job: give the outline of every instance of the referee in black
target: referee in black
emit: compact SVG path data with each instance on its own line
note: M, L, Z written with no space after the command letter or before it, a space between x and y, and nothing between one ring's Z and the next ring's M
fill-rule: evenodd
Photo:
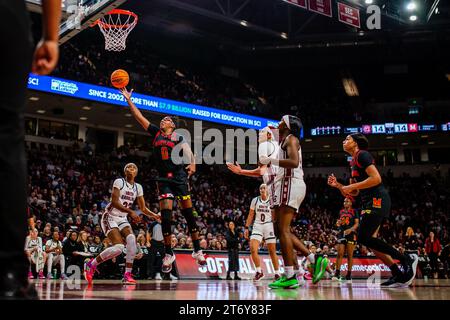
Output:
M56 66L59 54L58 45L59 30L61 11L61 0L42 0L42 23L43 27L42 37L33 53L33 45L28 14L24 0L0 0L0 38L3 44L0 54L0 170L0 224L2 228L0 235L0 299L28 299L37 297L34 287L28 285L27 274L27 263L23 249L27 231L26 182L27 176L24 133L24 118L28 73L32 72L41 75L49 74Z

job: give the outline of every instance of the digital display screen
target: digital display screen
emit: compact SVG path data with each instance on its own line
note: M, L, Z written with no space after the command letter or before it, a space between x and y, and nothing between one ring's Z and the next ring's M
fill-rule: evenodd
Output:
M278 124L277 120L263 118L251 115L244 114L177 101L136 93L134 93L132 99L138 108L164 114L181 116L194 119L224 124L239 127L257 129L261 129L269 125ZM53 77L30 74L28 81L28 89L35 90L82 99L122 106L127 106L125 99L117 89Z
M441 127L442 131L450 131L450 123L444 123L446 124L442 124Z
M431 124L433 125L420 125L419 127L419 131L437 131L437 125Z
M395 124L393 123L386 123L385 126L386 134L394 134L395 132Z
M418 132L418 125L415 123L409 123L408 126L408 132Z
M346 128L344 129L344 133L348 134L355 133L359 133L361 130L361 128L357 127L349 127L351 128Z
M314 136L334 135L337 135L341 133L342 131L340 126L325 126L321 127L318 127L311 129L311 135Z
M372 125L372 133L375 134L382 134L386 133L385 125L383 124L375 124L377 125Z
M372 125L363 125L362 128L362 133L365 134L371 134L372 132Z
M394 129L395 129L395 133L407 133L408 131L408 124L395 124Z

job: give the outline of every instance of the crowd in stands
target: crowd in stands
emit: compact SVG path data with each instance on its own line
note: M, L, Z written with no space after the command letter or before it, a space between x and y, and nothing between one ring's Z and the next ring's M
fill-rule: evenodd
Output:
M29 191L28 205L36 221L36 227L44 245L57 232L67 259L73 259L79 266L86 257L94 256L109 244L99 225L99 219L110 198L112 181L121 175L125 163L132 161L139 166L138 182L142 184L148 207L159 212L155 181L157 174L152 159L137 157L124 148L105 155L97 154L76 144L71 148L61 151L51 148L28 147ZM448 265L449 231L449 176L439 177L425 174L418 178L405 176L395 177L389 175L384 177L384 181L390 192L393 204L391 216L383 223L379 235L400 249L420 252L424 271L443 276ZM249 242L244 237L243 228L252 198L258 195L258 186L261 182L257 179L232 176L223 165L207 166L200 165L191 181L194 209L201 236L201 247L205 250L227 250L225 235L227 223L234 220L238 229L240 250L249 250ZM326 185L326 175L305 177L308 188L307 196L293 225L295 232L302 237L311 250L331 254L336 253L337 229L335 225L343 200L340 194ZM192 249L192 239L187 233L187 225L178 208L175 207L172 226L174 233L172 241L173 248ZM150 246L148 227L151 221L134 226L143 257ZM373 255L366 247L358 245L356 255ZM103 268L115 268L113 262ZM429 239L431 233L435 233L433 241Z
M393 108L379 109L374 98L368 97L361 99L348 97L342 87L341 78L338 74L329 76L331 83L324 83L316 74L307 88L289 79L294 79L298 76L293 72L284 79L281 73L276 76L281 79L272 79L276 75L240 70L234 76L222 71L220 67L203 66L156 54L152 44L145 40L135 41L122 52L110 52L105 50L103 42L93 42L86 33L61 46L61 59L55 72L55 76L101 85L110 86L110 75L112 71L120 68L128 71L131 79L130 86L137 92L154 96L249 114L256 114L275 119L287 113L299 115L310 128L327 125L341 125L356 126L381 120L403 121L408 112L407 108L400 112L394 112ZM447 118L448 112L436 108L420 110L420 121L434 121L439 117ZM303 79L307 84L309 75L302 75ZM412 122L417 122L418 118L411 118ZM325 124L323 114L327 115Z
M113 70L121 68L129 71L131 80L130 85L137 92L159 97L249 114L256 114L274 119L278 119L287 112L295 115L301 115L305 122L312 126L323 125L323 114L326 113L329 123L324 125L360 123L364 115L357 112L360 108L347 98L343 92L328 99L319 95L309 94L297 88L287 87L277 88L260 84L250 75L239 74L238 78L227 76L217 70L184 64L154 54L151 45L144 41L136 42L125 51L112 53L104 50L103 44L79 40L76 44L72 43L65 44L61 47L62 53L60 62L54 74L61 77L101 85L110 86L110 75ZM344 107L347 112L340 112Z
M54 75L100 85L110 86L110 75L113 70L121 68L128 71L131 79L130 85L137 92L159 97L196 104L246 113L261 113L268 115L269 105L265 105L265 100L261 99L262 93L258 92L252 85L240 81L236 79L223 76L210 70L195 71L186 66L175 66L146 50L148 44L138 43L121 53L111 53L104 50L102 45L90 43L77 45L67 44L62 47L61 60ZM142 52L149 52L149 54L142 55Z

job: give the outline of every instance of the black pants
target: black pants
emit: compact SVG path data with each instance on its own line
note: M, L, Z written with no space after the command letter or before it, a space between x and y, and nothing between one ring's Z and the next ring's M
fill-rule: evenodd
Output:
M161 273L162 265L162 259L164 258L165 252L164 243L159 241L151 240L151 244L148 262L148 276L153 278L154 276L155 278L156 273Z
M232 272L239 272L239 250L237 249L229 249L228 253L229 261L229 271Z
M384 219L389 216L391 205L391 200L389 195L385 189L363 201L359 228L358 239L359 243L369 248L388 255L395 259L399 260L403 265L407 262L407 256L401 253L392 246L379 238L373 237L373 235L380 226L383 220Z
M429 260L430 258L430 262L431 272L433 273L438 272L438 257L437 253L431 252L428 254Z
M0 224L2 228L0 235L0 274L11 271L20 279L25 279L28 265L24 252L24 240L27 234L26 195L26 163L24 133L24 115L28 77L31 68L32 52L32 43L27 11L23 0L0 0L0 38L3 44L0 53L0 63L2 76L0 76L0 182Z
M138 278L143 280L148 278L148 267L149 255L145 254L144 254L142 258L137 260L135 259L133 264L133 268L136 272L138 276Z

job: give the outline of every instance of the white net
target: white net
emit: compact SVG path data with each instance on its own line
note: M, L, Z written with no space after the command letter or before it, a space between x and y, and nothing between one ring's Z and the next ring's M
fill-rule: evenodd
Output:
M129 11L119 10L113 10L100 19L98 22L99 27L105 38L105 50L112 51L121 51L125 50L126 46L126 40L129 33L133 30L137 23L137 16Z

